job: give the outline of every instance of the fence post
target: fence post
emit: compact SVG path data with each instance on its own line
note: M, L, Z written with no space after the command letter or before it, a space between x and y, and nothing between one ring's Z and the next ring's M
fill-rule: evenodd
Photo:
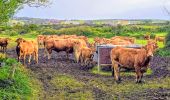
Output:
M100 53L99 46L97 44L97 49L98 57L97 55L98 61L98 72L100 72Z
M16 68L16 64L13 64L9 74L9 77L7 78L12 79L14 78L14 76Z

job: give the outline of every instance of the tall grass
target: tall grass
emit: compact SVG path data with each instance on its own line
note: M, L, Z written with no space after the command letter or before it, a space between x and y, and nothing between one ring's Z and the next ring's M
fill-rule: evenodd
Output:
M0 99L3 100L29 100L38 99L40 94L41 88L41 86L37 80L33 77L29 71L20 64L14 59L10 58L2 58L2 56L1 55L1 60L0 62L4 64L3 65L0 69ZM14 76L15 77L11 80L12 79L8 79L11 68L13 65L17 66L16 69Z

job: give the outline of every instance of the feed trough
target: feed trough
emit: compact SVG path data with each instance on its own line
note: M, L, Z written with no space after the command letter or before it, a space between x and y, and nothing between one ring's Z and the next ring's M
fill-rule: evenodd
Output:
M100 66L111 66L112 65L110 57L110 51L114 48L118 46L121 46L127 48L134 48L138 49L142 47L142 45L132 44L134 45L115 45L109 44L105 44L103 45L97 45L96 47L97 53L95 55L95 57L94 57L98 64L98 71L100 71Z

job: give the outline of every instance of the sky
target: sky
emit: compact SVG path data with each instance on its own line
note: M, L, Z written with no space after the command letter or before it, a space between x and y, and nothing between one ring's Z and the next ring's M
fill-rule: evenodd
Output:
M69 20L76 19L85 20L104 19L162 19L169 20L170 18L170 17L163 8L165 5L170 12L170 0L53 0L51 5L50 5L47 7L38 7L40 8L30 7L26 5L22 7L24 8L20 10L14 15L17 17L26 17L39 18L56 19Z

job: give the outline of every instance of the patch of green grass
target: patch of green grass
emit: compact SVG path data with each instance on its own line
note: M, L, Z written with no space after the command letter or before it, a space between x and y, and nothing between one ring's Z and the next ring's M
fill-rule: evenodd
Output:
M5 63L5 66L1 67L0 70L0 88L0 99L3 100L20 100L22 99L27 100L34 99L38 99L41 93L41 85L38 80L33 77L29 71L19 64L13 59L9 58L7 58L4 63ZM8 85L8 83L4 83L3 81L7 80L8 82L8 77L11 70L11 64L15 64L17 66L16 69L13 80L15 81L12 84Z
M89 85L96 87L108 93L114 97L118 96L119 98L123 99L123 97L128 96L131 94L138 92L145 91L143 90L150 89L154 89L165 88L169 88L170 78L165 78L163 79L152 79L146 80L144 84L135 84L135 82L134 81L124 80L120 84L116 84L116 83L112 81L115 79L111 80L107 80L103 81L99 79L94 79L89 82Z
M113 75L111 74L113 73L106 71L101 71L103 70L98 71L98 67L97 66L93 67L93 69L91 71L91 73L102 75L109 76Z
M157 50L156 55L158 55L162 57L170 57L170 48L159 48L161 49Z
M70 76L62 75L57 75L52 81L52 83L56 85L56 87L63 89L65 88L74 89L80 88L84 86L84 83L78 81ZM58 84L61 83L63 84Z
M92 43L94 42L94 38L88 38L88 40L91 44Z
M147 40L136 40L136 44L146 45L147 44ZM163 42L156 42L158 43L158 47L161 48L163 48L165 45L164 46Z
M55 86L58 91L58 93L54 96L48 99L64 99L68 100L72 99L75 100L73 99L86 100L93 100L93 97L91 91L86 89L85 86L85 84L84 83L79 81L72 77L67 75L59 74L61 75L58 75L54 78L51 80L51 83Z
M107 76L111 76L112 74L112 72L110 71L104 71L102 70L98 71L98 67L96 66L89 72L96 74ZM135 76L136 73L134 72L120 72L120 76ZM152 70L149 68L148 68L145 74L146 75L151 75L152 74Z
M17 38L23 38L27 40L31 40L36 41L36 34L32 34L34 33L30 34L32 33L23 35L10 36L6 34L1 34L0 37L3 38L9 38L12 40L9 40L9 43L8 48L13 48L18 44L15 42Z
M167 32L164 32L160 33L156 33L156 36L166 36L167 34Z

